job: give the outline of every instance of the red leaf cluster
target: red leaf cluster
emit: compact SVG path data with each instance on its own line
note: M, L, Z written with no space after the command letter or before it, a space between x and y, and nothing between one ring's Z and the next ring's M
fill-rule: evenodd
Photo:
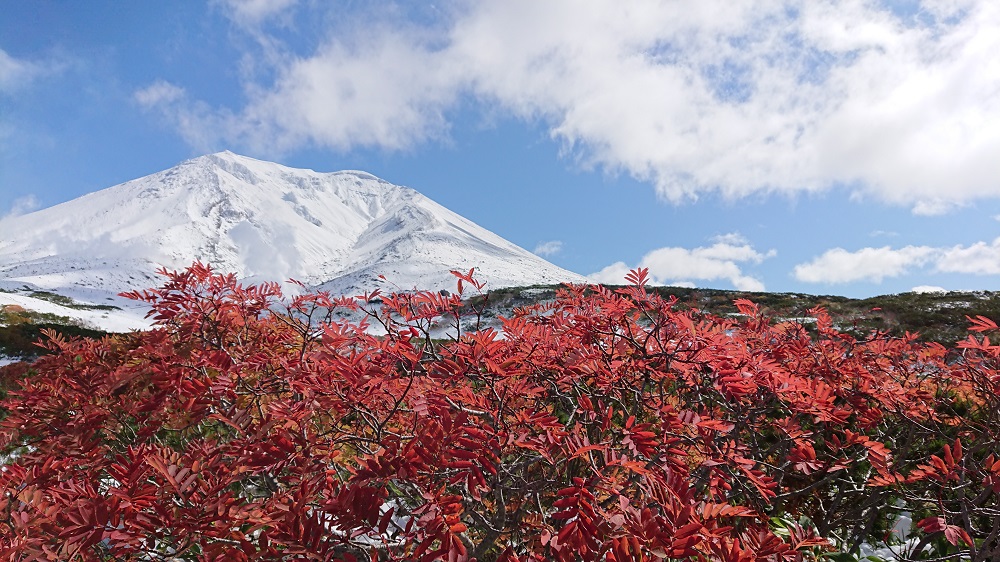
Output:
M770 322L749 300L735 303L746 319L726 319L686 310L646 289L646 272L632 272L629 288L567 287L553 303L518 310L502 327L461 333L461 296L435 293L370 294L351 299L308 293L285 301L276 285L246 287L199 264L181 272L168 272L163 288L130 295L151 304L155 329L96 341L51 339L53 353L13 377L13 390L1 403L0 446L7 457L0 472L0 558L33 560L475 560L536 561L693 559L732 562L800 559L838 532L846 542L867 537L876 513L868 509L908 483L965 481L961 440L944 448L943 457L919 458L896 442L905 423L939 424L942 391L955 388L945 349L877 334L863 342L837 332L821 309L815 334L798 324ZM775 512L810 516L818 532L779 537L768 522ZM920 528L972 543L965 528L925 518ZM993 455L976 484L1000 491L1000 462ZM445 343L431 337L434 327L451 321L458 335ZM484 287L469 274L456 272L460 292ZM996 329L982 318L976 329Z

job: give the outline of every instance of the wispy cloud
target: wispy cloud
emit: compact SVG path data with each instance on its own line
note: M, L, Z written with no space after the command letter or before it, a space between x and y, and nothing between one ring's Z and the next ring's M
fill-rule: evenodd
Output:
M562 249L563 245L562 241L555 240L553 241L541 242L534 248L533 253L540 256L550 256L558 254Z
M230 112L213 110L204 102L190 99L186 90L178 85L162 80L157 80L147 86L134 91L132 95L134 101L142 108L159 116L175 129L182 138L192 147L202 152L211 152L226 146L225 140L231 136L233 132L251 125L238 122Z
M60 72L66 66L61 62L53 59L49 60L30 60L13 57L4 50L0 48L0 93L11 94L26 88L38 78Z
M135 91L133 95L134 99L143 107L147 109L175 103L184 98L187 95L184 89L172 83L162 80L157 80L148 86Z
M221 4L233 20L242 25L257 25L267 18L272 18L287 10L296 4L298 0L221 0Z
M690 249L678 247L663 247L647 253L636 266L630 266L622 262L617 262L587 276L598 283L622 284L627 273L636 267L648 268L653 284L681 286L694 286L694 281L729 281L737 290L756 291L766 290L763 282L744 273L742 264L757 264L777 254L774 250L764 253L758 251L738 233L715 237L713 245Z
M834 284L861 281L881 282L886 278L899 277L921 269L936 273L952 273L982 275L1000 275L1000 237L990 242L977 242L968 246L958 245L950 247L910 246L895 248L887 246L876 248L868 247L853 251L837 248L829 250L809 262L794 266L793 276L800 281L814 283L829 283Z
M637 1L626 10L611 0L587 3L501 0L462 4L428 27L391 19L331 31L309 52L269 49L267 80L246 83L247 105L220 110L234 119L203 118L234 142L262 150L317 145L340 149L366 146L397 150L448 136L449 113L470 98L505 114L544 124L576 162L625 172L653 184L664 198L683 202L714 191L733 199L763 192L814 192L851 184L857 196L908 206L917 214L936 214L980 198L1000 197L996 154L1000 152L1000 60L994 54L1000 50L1000 3L986 1L920 2L920 18L893 13L885 4L859 1L736 3L708 0L696 5ZM287 10L290 0L257 0L226 5L251 20Z
M38 209L40 205L38 199L33 195L27 195L14 200L9 211L1 218L11 218L29 213Z

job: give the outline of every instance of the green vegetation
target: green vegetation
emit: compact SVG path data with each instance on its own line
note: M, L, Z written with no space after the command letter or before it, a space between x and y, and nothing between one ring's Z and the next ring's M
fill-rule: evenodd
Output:
M45 349L35 344L44 338L43 330L52 330L67 337L78 337L99 338L105 336L106 332L100 331L71 324L45 322L41 323L24 323L0 326L0 354L8 357L29 358L47 353Z
M17 358L31 358L46 352L35 343L43 338L42 331L48 329L68 337L91 337L96 338L104 336L105 332L78 325L73 319L63 316L26 310L19 306L10 305L0 307L0 355Z
M918 333L921 341L936 342L949 346L967 337L969 324L965 317L983 316L995 319L1000 318L1000 293L988 291L933 293L906 293L886 295L863 299L855 299L837 296L794 293L743 292L737 291L673 287L655 287L655 291L663 297L676 296L680 309L695 308L717 315L737 314L735 300L743 298L758 304L763 312L774 319L803 319L811 316L809 311L818 306L827 310L838 329L860 338L865 337L875 330L884 331L892 335L902 335L906 332Z
M813 295L801 293L744 292L740 291L667 286L648 288L663 298L677 298L675 308L679 310L696 309L705 313L721 316L740 315L733 301L747 299L757 304L765 315L776 321L801 322L811 331L812 309L822 307L827 311L837 329L860 339L868 338L875 330L899 337L907 332L918 333L920 341L935 342L950 346L967 337L969 323L965 317L983 316L1000 320L1000 292L902 293L859 299L830 295ZM533 286L494 289L486 295L478 295L467 298L461 311L463 315L481 314L484 319L500 316L510 317L515 309L555 300L559 286Z
M87 304L75 302L72 298L47 291L31 291L28 296L38 299L44 300L68 308L83 310L121 310L118 306L111 305Z

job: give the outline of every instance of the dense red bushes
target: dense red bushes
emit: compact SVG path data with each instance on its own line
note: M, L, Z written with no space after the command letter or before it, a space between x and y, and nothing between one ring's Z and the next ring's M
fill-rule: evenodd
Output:
M307 293L280 309L277 285L246 288L197 264L170 276L164 288L134 295L152 304L156 329L98 341L50 341L55 352L6 383L15 389L1 402L0 445L8 456L0 476L0 554L4 559L99 560L639 560L690 559L736 561L809 559L836 544L846 550L882 538L899 510L919 515L921 537L979 560L996 559L1000 473L997 428L998 347L972 337L952 356L943 347L877 334L862 342L839 333L820 309L815 326L768 321L749 301L738 302L742 317L725 319L685 311L644 290L644 271L633 272L627 289L568 287L555 303L521 310L503 322L503 335L486 328L443 342L430 337L434 325L457 321L460 297L429 293L337 299ZM459 290L481 286L468 275L459 275ZM363 323L343 319L345 311L368 312ZM997 326L981 318L974 328L988 332Z

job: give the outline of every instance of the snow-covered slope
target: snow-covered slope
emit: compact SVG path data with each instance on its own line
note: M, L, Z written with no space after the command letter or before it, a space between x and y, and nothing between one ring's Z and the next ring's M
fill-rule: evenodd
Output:
M451 289L456 282L448 270L474 268L489 287L586 281L581 276L559 268L445 208L409 188L396 186L361 171L325 173L291 168L224 152L187 160L174 168L99 191L37 212L0 220L0 289L23 286L65 294L85 302L105 302L108 296L122 291L158 285L160 281L154 273L157 267L182 268L197 259L251 282L294 279L341 294L354 294L380 287L392 289ZM388 279L388 286L377 278L382 274Z
M149 321L144 317L147 309L144 305L123 299L110 307L90 307L86 305L66 306L32 296L30 291L23 292L0 292L0 309L15 307L46 315L69 319L82 326L97 328L110 332L126 332L137 329L143 329L149 327Z

